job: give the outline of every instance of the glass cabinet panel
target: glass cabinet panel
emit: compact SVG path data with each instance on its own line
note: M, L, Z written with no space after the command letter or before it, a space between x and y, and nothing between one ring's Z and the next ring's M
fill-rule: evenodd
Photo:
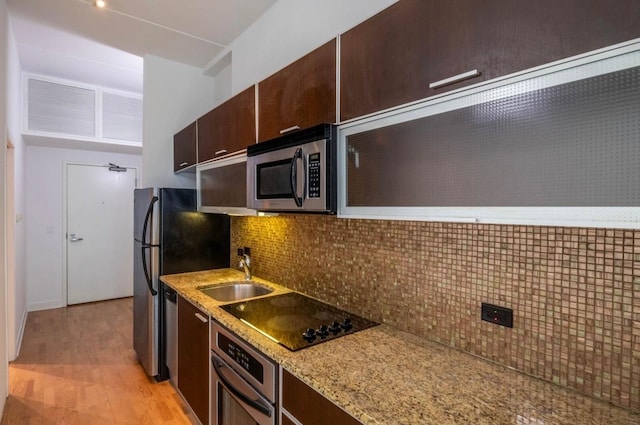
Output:
M637 50L626 60L636 65L602 73L603 63L590 65L598 70L590 77L562 82L545 83L545 74L537 79L524 80L469 94L424 104L341 129L342 170L344 181L342 188L340 215L348 217L418 219L432 217L468 218L472 221L503 222L519 221L525 223L559 219L615 222L620 220L640 223L640 166L640 70ZM584 75L586 64L563 72Z
M247 202L247 171L246 153L238 156L213 161L196 167L198 200L198 210L202 212L234 214L239 215L256 215L256 211L246 208Z

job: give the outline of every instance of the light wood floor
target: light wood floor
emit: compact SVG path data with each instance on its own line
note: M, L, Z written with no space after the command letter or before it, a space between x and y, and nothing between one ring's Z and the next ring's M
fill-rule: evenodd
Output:
M7 401L1 424L39 425L148 424L191 424L189 413L180 397L168 382L158 383L148 378L138 363L132 347L132 298L127 298L58 309L29 313L19 358L10 363L10 395Z

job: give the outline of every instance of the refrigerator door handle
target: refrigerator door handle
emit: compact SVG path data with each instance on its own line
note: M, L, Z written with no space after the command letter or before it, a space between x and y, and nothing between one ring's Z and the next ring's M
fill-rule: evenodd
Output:
M147 247L151 246L149 242L148 244L146 240L147 232L147 228L151 217L153 212L153 208L154 204L158 201L158 197L157 196L153 196L147 210L144 221L141 240L143 247Z
M156 296L158 293L153 287L152 282L149 271L147 266L146 255L145 250L149 248L143 245L141 249L142 253L142 261L143 269L146 281L152 296Z
M158 197L154 195L151 200L148 207L145 217L142 232L142 238L141 236L142 246L141 248L142 252L142 264L145 277L148 286L152 296L156 296L159 293L153 288L153 284L151 279L149 267L147 267L147 262L145 250L150 248L154 245L152 245L146 241L147 234L147 230L153 211L154 204L158 201Z

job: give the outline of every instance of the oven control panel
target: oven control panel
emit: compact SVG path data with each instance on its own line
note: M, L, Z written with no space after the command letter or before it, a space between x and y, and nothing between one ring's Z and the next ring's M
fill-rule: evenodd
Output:
M250 345L236 334L224 327L213 318L210 325L211 368L213 376L221 376L216 368L216 361L220 370L220 362L232 370L273 405L277 400L277 377L278 365L254 347ZM223 375L231 375L224 372Z
M241 367L262 384L264 381L264 370L263 365L241 347L233 342L223 334L218 334L218 347L231 358Z

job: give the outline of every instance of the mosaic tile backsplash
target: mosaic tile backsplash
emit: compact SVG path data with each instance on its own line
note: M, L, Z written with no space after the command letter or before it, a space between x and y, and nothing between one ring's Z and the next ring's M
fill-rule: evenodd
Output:
M237 265L236 248L245 246L252 247L253 272L258 276L321 299L369 318L517 369L526 373L633 410L640 411L640 231L606 229L342 219L330 216L299 215L271 217L232 217L231 261ZM482 301L514 309L514 327L510 329L481 321L480 310Z

